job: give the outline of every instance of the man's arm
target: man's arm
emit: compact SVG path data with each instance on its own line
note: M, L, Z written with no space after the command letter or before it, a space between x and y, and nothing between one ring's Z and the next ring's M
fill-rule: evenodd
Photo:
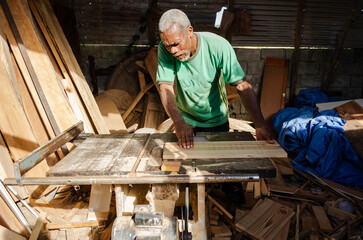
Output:
M165 110L174 123L179 146L183 148L192 148L194 145L194 135L193 130L189 124L185 121L176 105L173 85L169 84L160 84L160 89L161 99Z
M255 126L256 130L256 134L257 140L266 139L269 143L273 143L274 142L273 131L268 125L264 119L260 109L258 101L253 89L250 83L246 81L243 81L236 85L236 89L237 89L240 97L244 106L250 115Z

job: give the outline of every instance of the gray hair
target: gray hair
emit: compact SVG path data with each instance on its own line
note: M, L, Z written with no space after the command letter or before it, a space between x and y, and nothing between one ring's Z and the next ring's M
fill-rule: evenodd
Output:
M189 19L185 13L178 9L171 9L167 11L161 16L161 17L159 21L159 33L163 33L168 30L175 25L184 33L186 33L187 29L191 24Z

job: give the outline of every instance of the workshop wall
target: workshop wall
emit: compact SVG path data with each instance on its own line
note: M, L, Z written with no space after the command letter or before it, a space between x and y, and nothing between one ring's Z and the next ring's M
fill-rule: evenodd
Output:
M363 60L362 49L347 49L342 51L340 58L340 63L337 70L335 80L331 82L329 92L335 92L345 99L354 99L363 97L363 77L361 69L363 65ZM292 61L293 49L274 49L264 48L260 49L240 48L235 48L236 54L239 61L246 74L246 79L251 82L258 97L258 99L261 91L263 77L263 73L266 57L283 58L290 60L289 74L286 95L288 103L289 84L291 77ZM298 67L298 73L296 85L296 95L302 89L316 87L320 87L327 71L330 69L330 59L334 49L302 49L300 53L300 61ZM91 55L95 57L95 68L106 68L113 65L117 65L120 61L126 58L125 51L128 47L105 45L95 45L85 45L81 46L82 62L82 69L88 82L90 83L89 64L87 57ZM249 120L249 116L243 106L240 100L236 100L230 108L230 115L235 118ZM110 76L107 75L103 76L97 76L98 84L100 91L105 90Z

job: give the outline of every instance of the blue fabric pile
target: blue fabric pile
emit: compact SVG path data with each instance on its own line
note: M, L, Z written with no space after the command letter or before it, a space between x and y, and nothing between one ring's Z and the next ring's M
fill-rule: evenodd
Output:
M326 110L319 113L314 104L333 100L328 98L325 94L316 89L301 90L296 99L296 103L297 107L284 108L273 116L274 127L279 133L279 143L286 151L298 153L294 160L297 164L292 161L293 166L305 172L310 171L316 175L337 182L348 185L363 187L363 162L357 155L352 148L349 141L344 135L344 131L342 127L347 122L340 118L335 110Z

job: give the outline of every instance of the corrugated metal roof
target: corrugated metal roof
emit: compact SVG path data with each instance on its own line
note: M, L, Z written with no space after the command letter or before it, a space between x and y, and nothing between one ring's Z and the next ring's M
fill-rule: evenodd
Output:
M99 0L79 0L74 2L74 7L80 36L83 43L96 44L120 44L127 45L133 42L134 35L140 36L137 44L149 44L147 30L141 34L139 28L146 25L145 19L148 7L148 0L135 1ZM298 0L233 0L233 9L245 9L250 16L251 31L250 35L232 35L232 46L267 46L294 47L295 32L298 6ZM301 47L335 47L339 35L342 31L349 17L354 0L305 0L305 6L303 13ZM211 1L207 0L195 1L159 0L157 3L155 28L160 15L169 8L178 8L186 12L196 29L213 29L216 13L223 6L227 6L228 1L222 0ZM352 25L348 32L344 47L357 48L363 48L363 0L359 0L359 5L353 19Z

